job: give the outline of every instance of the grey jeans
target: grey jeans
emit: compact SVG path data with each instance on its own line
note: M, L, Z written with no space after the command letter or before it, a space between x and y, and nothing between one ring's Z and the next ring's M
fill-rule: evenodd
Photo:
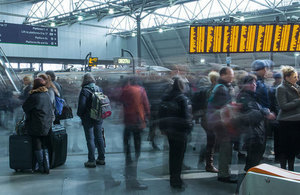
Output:
M105 153L104 142L102 132L102 121L97 121L90 119L92 120L82 120L82 123L84 128L85 136L87 144L88 152L88 160L91 162L95 161L95 148L97 148L98 154L98 159L103 160L105 159Z

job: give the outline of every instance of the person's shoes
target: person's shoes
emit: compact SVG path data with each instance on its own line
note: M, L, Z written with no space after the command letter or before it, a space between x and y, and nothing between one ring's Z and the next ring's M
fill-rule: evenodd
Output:
M126 183L126 189L131 190L144 190L148 189L148 186L144 184L141 184L137 181L134 182Z
M116 181L112 180L114 181L105 181L105 189L109 189L119 186L121 183L121 181Z
M97 159L96 162L97 165L105 165L105 160L103 160Z
M160 151L159 147L155 144L153 142L152 146L153 150L158 151Z
M210 166L206 166L205 169L207 172L218 173L218 169L212 165Z
M181 183L177 183L173 184L171 183L170 185L172 189L172 190L180 192L185 191L185 188L188 186L183 182Z
M84 166L87 168L95 168L96 166L96 162L95 161L93 162L88 161L84 163Z
M238 179L237 178L233 176L228 176L230 177L218 177L218 181L226 183L237 183Z
M184 164L182 166L182 170L191 170L192 168L191 167Z

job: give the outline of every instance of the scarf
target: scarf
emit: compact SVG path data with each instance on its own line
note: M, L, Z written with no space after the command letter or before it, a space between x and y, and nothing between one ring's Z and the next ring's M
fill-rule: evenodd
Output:
M43 87L40 87L36 89L31 90L29 93L31 94L36 93L47 92L48 90L45 86L41 86Z
M299 97L300 97L300 86L296 84L293 84L285 80L284 79L283 83L291 88L296 91Z

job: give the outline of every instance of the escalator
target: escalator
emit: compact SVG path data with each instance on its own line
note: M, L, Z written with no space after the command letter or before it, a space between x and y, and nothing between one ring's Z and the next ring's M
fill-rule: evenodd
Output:
M22 87L22 83L18 76L14 71L4 52L2 48L0 46L0 110L5 110L12 109L16 106L14 100L13 102L14 97L13 99L14 94L19 94Z

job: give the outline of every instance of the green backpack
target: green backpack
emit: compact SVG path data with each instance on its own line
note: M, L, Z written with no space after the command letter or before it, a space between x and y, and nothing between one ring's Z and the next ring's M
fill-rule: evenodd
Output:
M112 113L109 99L106 95L101 92L94 92L88 89L87 89L92 95L92 100L91 104L90 117L95 120L101 120L111 116Z

